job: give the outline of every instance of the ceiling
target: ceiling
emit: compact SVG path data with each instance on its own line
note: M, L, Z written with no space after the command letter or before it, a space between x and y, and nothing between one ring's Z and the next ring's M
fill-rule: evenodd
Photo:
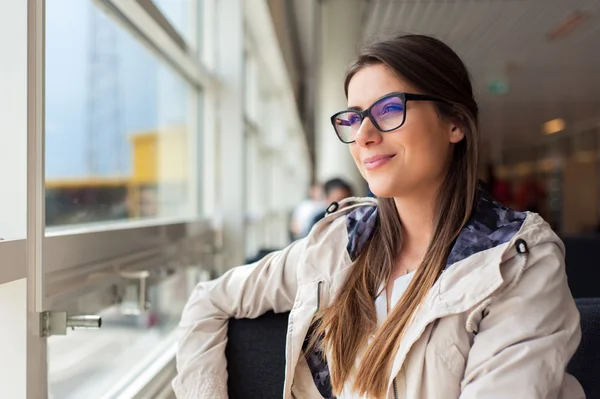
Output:
M542 123L555 118L564 118L567 123L567 131L555 135L566 134L576 121L582 121L600 117L600 0L369 0L363 37L399 32L429 34L437 37L449 44L464 60L473 76L477 99L481 109L482 138L502 137L503 148L523 148L542 141ZM548 36L552 31L566 22L576 12L582 13L584 21L569 33L550 41ZM508 82L508 91L504 94L493 94L488 88L493 81Z

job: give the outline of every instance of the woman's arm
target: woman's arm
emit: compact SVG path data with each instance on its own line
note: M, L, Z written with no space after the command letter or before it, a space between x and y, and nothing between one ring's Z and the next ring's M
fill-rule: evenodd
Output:
M573 378L565 373L565 369L579 344L581 336L579 314L567 284L563 255L555 243L542 243L530 249L527 267L516 286L488 307L479 325L479 331L470 350L462 386L461 399L551 399L562 398L577 399L585 397L579 385ZM518 256L510 262L520 262Z
M296 266L307 239L296 242L282 251L270 254L260 261L254 264L234 268L218 279L198 284L184 309L180 325L183 335L180 340L177 356L177 365L178 375L172 383L178 399L216 399L227 398L227 376L225 351L229 318L255 318L269 311L282 312L291 310L295 299L297 288Z

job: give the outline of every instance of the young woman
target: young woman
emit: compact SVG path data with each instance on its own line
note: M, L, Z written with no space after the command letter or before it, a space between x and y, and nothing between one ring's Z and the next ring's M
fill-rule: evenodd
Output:
M443 43L430 37L410 35L379 41L363 48L344 80L349 107L330 118L339 140L347 144L359 170L378 199L350 199L319 222L306 238L254 264L236 268L214 281L199 284L185 309L181 324L184 331L177 358L179 374L173 385L178 398L227 398L225 350L228 318L254 318L268 311L291 311L287 338L284 398L315 398L500 399L573 399L585 397L579 383L564 371L580 340L579 315L566 282L563 243L537 214L516 212L499 203L478 187L478 111L467 70L457 55Z

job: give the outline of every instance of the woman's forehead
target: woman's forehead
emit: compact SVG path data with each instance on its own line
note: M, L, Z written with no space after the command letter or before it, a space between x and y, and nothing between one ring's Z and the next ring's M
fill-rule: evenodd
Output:
M385 66L380 64L365 67L358 71L351 79L348 86L348 107L354 107L360 109L366 109L374 102L387 94L394 92L411 92L413 91L408 82L392 72Z

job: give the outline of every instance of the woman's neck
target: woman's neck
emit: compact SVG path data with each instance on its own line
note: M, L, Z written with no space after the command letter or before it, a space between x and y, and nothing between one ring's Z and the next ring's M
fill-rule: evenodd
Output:
M426 195L417 195L408 197L394 198L402 228L402 256L414 261L419 257L418 261L422 260L433 234L433 222L435 211L435 195L428 194Z

